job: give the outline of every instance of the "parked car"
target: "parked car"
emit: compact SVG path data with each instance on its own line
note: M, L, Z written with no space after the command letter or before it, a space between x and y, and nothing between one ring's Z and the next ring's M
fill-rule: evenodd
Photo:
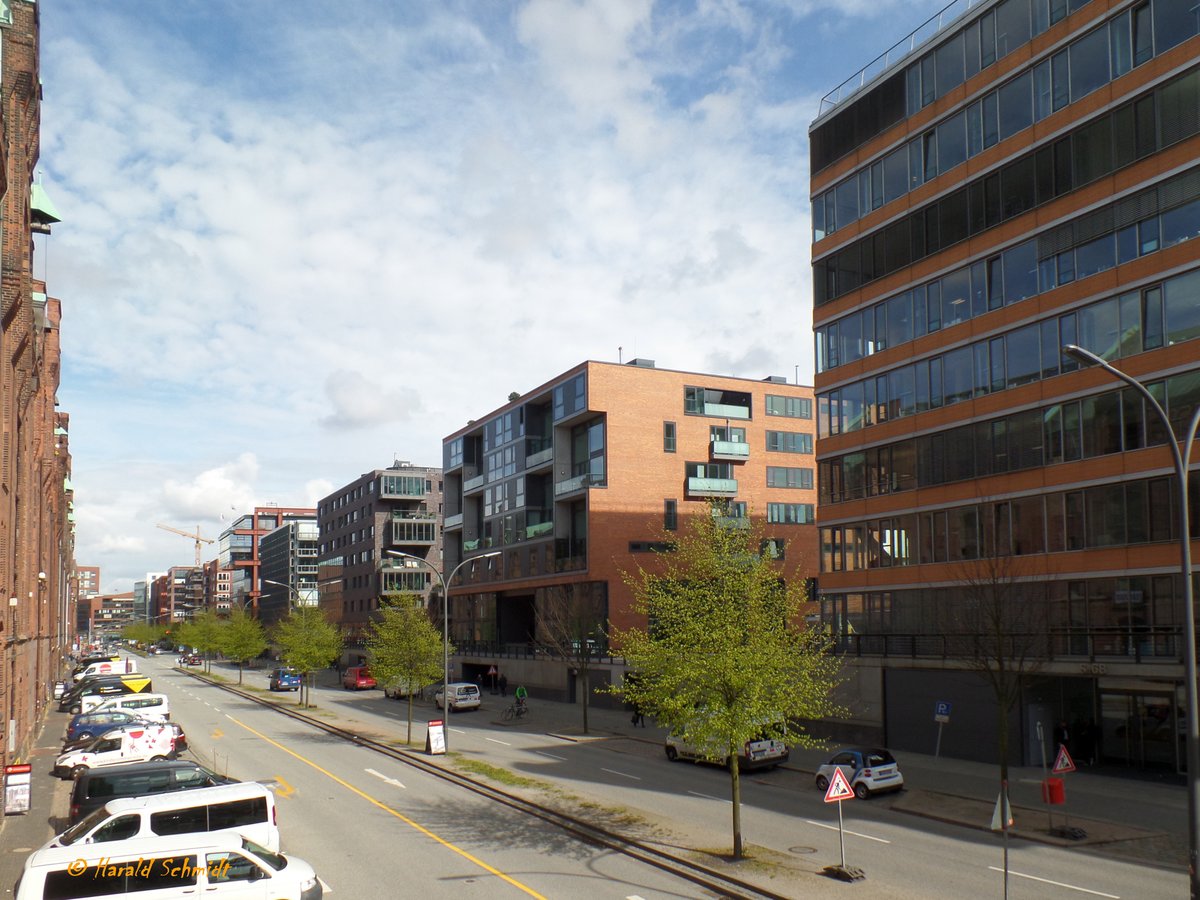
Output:
M169 728L173 736L175 749L178 753L187 750L187 739L182 727L178 723L149 720L135 719L131 722L122 724L113 724L96 733L110 736L120 730L141 729L149 726L164 725ZM61 753L84 748L94 742L96 737L78 738L64 743Z
M64 742L89 739L114 727L135 722L137 718L131 713L125 711L111 710L98 711L76 714L67 726Z
M738 765L740 770L749 770L761 768L771 768L788 762L790 751L785 742L774 738L760 736L756 739L746 742L738 756ZM680 759L712 763L718 765L726 765L726 760L722 758L726 751L703 752L699 747L689 744L676 734L669 734L665 741L664 749L669 760L675 761Z
M835 771L840 768L858 799L867 799L871 794L902 790L904 785L904 780L894 756L887 749L854 747L842 749L833 754L828 761L817 769L815 777L816 786L823 791L827 789Z
M392 699L403 699L421 694L421 686L418 682L402 678L398 678L384 686L384 691L385 697Z
M176 754L176 726L168 724L142 724L134 726L123 726L106 732L83 747L66 750L57 757L52 774L62 778L76 777L88 769L133 762L173 759Z
M295 670L288 668L276 668L269 674L269 690L274 691L299 691L301 687L301 677Z
M449 708L453 711L479 708L481 704L481 695L477 685L465 682L449 684ZM440 708L444 708L444 688L439 688L435 695L435 704Z
M198 666L203 664L203 660L201 656L197 654L188 654L180 657L179 664L183 666Z
M366 666L351 666L346 669L342 682L345 689L359 690L376 688L377 684Z

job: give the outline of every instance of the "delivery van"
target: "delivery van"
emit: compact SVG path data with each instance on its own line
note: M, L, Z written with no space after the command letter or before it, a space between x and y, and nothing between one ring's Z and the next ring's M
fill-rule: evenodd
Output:
M138 671L137 663L133 658L93 662L86 667L75 677L76 682L92 675L123 674L132 674Z
M77 714L82 711L82 697L96 695L110 696L120 694L151 693L153 688L151 679L147 676L134 674L132 675L107 675L91 676L86 680L79 682L63 695L59 702L59 710Z
M168 695L152 693L135 693L137 694L100 695L88 695L81 698L82 712L109 712L120 711L132 713L139 718L152 721L166 721L170 719Z
M39 849L28 857L14 893L16 900L58 900L82 896L79 887L85 884L87 898L125 898L130 894L144 900L178 900L181 896L236 900L253 897L275 900L321 900L323 887L310 864L298 858L276 853L232 832L197 835L178 835Z
M171 725L150 723L140 727L131 728L127 726L109 730L84 747L62 753L56 760L52 773L62 778L74 777L88 769L133 762L172 759L176 754L175 730Z
M194 839L208 832L233 831L277 853L280 846L274 795L270 789L260 783L246 782L172 793L113 799L47 843L45 847L72 846L172 835L187 835Z

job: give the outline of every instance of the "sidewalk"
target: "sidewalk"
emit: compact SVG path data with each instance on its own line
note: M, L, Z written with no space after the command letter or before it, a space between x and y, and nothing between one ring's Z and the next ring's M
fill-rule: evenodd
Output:
M27 761L32 763L31 808L24 814L4 816L0 824L0 897L13 897L15 883L21 874L28 855L66 828L71 783L51 776L50 770L60 750L63 717L50 712L44 714L36 735L32 757Z

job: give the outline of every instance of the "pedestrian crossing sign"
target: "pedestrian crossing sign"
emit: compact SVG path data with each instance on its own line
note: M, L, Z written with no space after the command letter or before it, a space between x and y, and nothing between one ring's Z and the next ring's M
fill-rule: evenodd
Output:
M855 795L842 770L838 767L835 771L825 795L824 800L826 803L835 802L839 802L846 799L853 799Z

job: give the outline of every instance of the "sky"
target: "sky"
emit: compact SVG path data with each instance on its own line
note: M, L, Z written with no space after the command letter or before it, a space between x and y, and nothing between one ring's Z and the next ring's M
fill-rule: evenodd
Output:
M585 360L655 359L657 367L760 379L774 374L813 383L807 135L823 96L945 5L901 0L347 0L336 3L210 0L40 0L43 97L39 177L63 221L36 245L34 273L63 304L60 410L69 414L79 564L100 566L103 593L127 591L148 573L194 563L194 542L155 527L164 524L215 539L232 519L259 506L307 507L362 474L400 460L440 467L442 438Z

